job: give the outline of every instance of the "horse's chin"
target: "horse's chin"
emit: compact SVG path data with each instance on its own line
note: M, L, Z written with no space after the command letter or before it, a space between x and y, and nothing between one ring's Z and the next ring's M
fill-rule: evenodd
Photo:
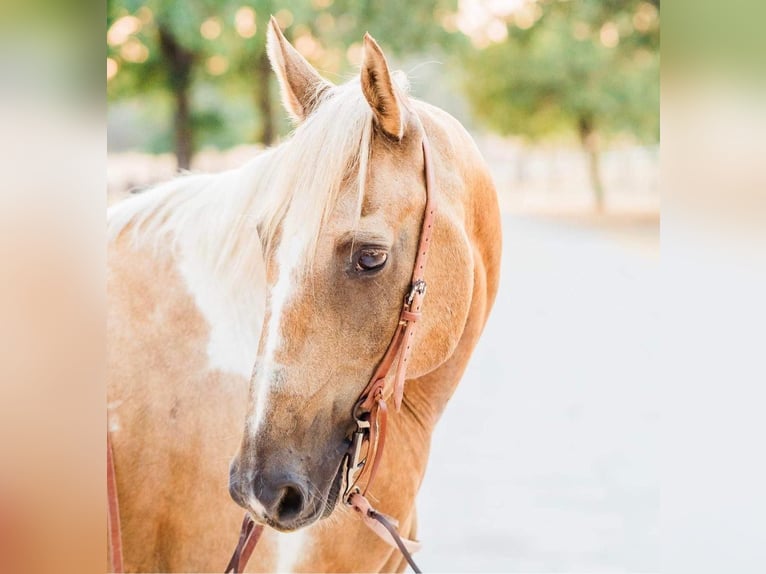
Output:
M329 517L335 508L343 485L343 472L344 466L342 457L333 482L330 488L320 520Z

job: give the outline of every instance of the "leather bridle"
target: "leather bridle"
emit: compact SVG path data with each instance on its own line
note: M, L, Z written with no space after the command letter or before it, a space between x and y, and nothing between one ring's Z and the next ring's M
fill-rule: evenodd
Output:
M429 141L421 127L425 178L426 201L418 245L409 288L405 294L396 329L385 353L373 375L354 406L352 413L356 426L348 453L344 457L342 469L346 486L342 498L345 503L359 513L365 524L386 542L398 548L414 571L421 573L410 553L419 549L419 543L401 538L396 530L397 520L379 512L371 506L366 496L376 475L385 446L388 410L385 395L393 396L396 412L401 410L407 366L413 345L415 328L422 315L422 306L426 292L425 271L431 240L435 210L433 200L434 179ZM122 572L122 554L118 508L111 443L108 434L108 518L110 557L112 572ZM238 543L224 573L242 573L264 529L263 524L257 524L247 512L244 518ZM385 384L395 363L396 367L392 388L388 391Z
M400 538L395 529L396 521L374 509L365 498L376 475L385 445L388 410L385 398L386 382L393 366L397 364L393 384L392 393L396 412L401 410L407 366L414 342L415 327L422 315L422 306L426 292L425 269L428 258L435 213L433 198L434 179L428 139L423 129L422 145L424 162L426 201L416 256L409 290L404 298L397 326L387 350L366 387L360 396L352 412L358 428L353 434L351 449L345 460L346 476L346 488L342 500L362 515L366 525L387 542L398 547L415 572L420 571L409 553L419 549L419 543ZM361 455L366 446L366 456Z
M112 573L121 573L124 571L122 549L121 529L118 498L116 486L116 477L114 469L113 450L109 431L107 431L107 503L108 556Z

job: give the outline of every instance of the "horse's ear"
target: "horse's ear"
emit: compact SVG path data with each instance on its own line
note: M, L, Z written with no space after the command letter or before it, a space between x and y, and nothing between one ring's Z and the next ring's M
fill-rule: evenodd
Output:
M402 138L404 130L404 108L393 84L386 59L381 49L375 40L367 33L364 37L364 56L361 71L361 84L362 90L373 112L378 125L382 131L391 137L398 140Z
M276 20L272 15L267 33L267 50L268 56L279 82L283 104L287 111L296 123L303 121L314 109L326 92L332 85L323 78L287 40L282 33Z

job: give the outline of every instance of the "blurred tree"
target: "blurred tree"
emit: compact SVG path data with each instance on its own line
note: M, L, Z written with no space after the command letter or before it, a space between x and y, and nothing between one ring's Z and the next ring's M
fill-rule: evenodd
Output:
M188 169L195 146L202 141L219 145L230 140L217 134L223 131L233 132L231 122L236 122L237 98L245 93L254 104L256 123L251 139L269 145L287 125L277 121L276 103L278 99L276 84L265 49L266 32L269 16L274 14L288 39L323 73L340 77L361 60L361 41L365 30L374 34L392 55L407 55L435 44L444 46L451 38L435 17L456 10L457 0L285 0L107 0L107 92L111 100L141 97L143 102L170 96L173 110L173 145L179 168Z
M109 68L107 89L110 97L129 96L139 93L143 95L155 91L167 91L172 95L174 107L173 129L174 133L174 147L179 168L188 170L194 148L190 94L195 68L203 53L204 38L200 34L199 23L215 4L212 0L208 2L197 0L181 3L152 0L107 0L107 30L108 64L113 66L113 77L109 80Z
M194 84L206 83L214 86L228 96L244 91L252 92L259 111L260 128L253 138L268 144L274 139L275 131L272 103L271 74L265 50L265 26L272 9L271 0L188 0L184 1L150 0L107 0L108 94L111 99L127 98L139 95L145 98L154 93L169 93L173 100L173 143L179 169L188 169L195 149L195 134L221 126L222 112L214 108L206 110L193 110L192 89ZM289 11L283 11L284 17L293 17Z
M309 0L276 1L268 0L229 0L219 10L219 16L228 22L233 22L233 27L227 30L231 33L223 37L226 43L223 47L224 52L229 54L231 63L226 79L236 84L237 89L251 92L259 120L253 140L269 145L274 142L280 130L276 119L278 95L276 88L276 79L273 74L266 50L266 32L270 17L274 14L289 40L294 29L304 27L313 20L316 14Z
M599 168L599 139L625 132L643 141L657 142L659 137L659 1L631 0L580 0L576 2L540 1L523 3L517 10L498 16L486 28L494 38L473 37L478 50L465 51L463 59L466 69L464 88L478 117L492 129L505 134L521 134L533 140L565 131L576 132L588 158L590 179L597 209L603 210L604 190Z
M347 46L360 43L365 32L370 32L387 52L393 55L401 56L419 52L437 46L444 48L454 41L455 36L446 31L440 22L441 17L454 12L458 4L457 0L388 0L384 2L377 0L315 0L315 3L328 5L330 13L334 15L338 24L332 32L335 37L332 41Z

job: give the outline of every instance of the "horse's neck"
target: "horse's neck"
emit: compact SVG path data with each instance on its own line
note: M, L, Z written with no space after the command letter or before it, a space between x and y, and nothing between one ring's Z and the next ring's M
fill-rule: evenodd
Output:
M478 340L486 320L486 300L484 296L484 283L477 274L474 289L474 299L460 341L451 356L442 364L434 370L416 379L407 380L401 412L390 415L402 418L401 426L403 433L392 442L402 441L410 452L415 454L413 461L413 470L418 469L419 481L425 469L432 432L459 383L467 366L471 354ZM385 448L397 451L397 445L393 444ZM417 444L423 445L422 449L418 449ZM398 480L392 476L393 481Z
M169 258L210 329L207 352L211 369L250 378L264 316L267 291L265 265L255 219L251 209L256 191L250 184L248 170L242 169L215 175L189 176L175 180L130 199L110 210L110 230L115 240L128 241L132 237L138 247L146 247L159 259Z

